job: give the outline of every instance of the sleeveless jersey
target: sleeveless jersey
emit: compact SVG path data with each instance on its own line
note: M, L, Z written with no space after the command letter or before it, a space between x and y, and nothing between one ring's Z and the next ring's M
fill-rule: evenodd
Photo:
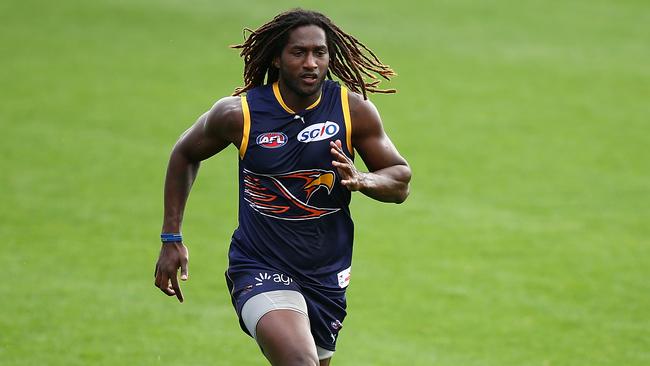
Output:
M351 192L341 185L339 175L332 163L333 157L330 151L330 141L341 140L345 154L352 159L351 128L347 89L327 79L323 84L320 98L304 111L293 112L282 100L277 83L251 89L242 100L244 126L239 165L239 226L234 232L229 254L230 270L253 268L261 264L285 273L303 284L332 290L345 288L349 282L353 237L353 224L349 208Z

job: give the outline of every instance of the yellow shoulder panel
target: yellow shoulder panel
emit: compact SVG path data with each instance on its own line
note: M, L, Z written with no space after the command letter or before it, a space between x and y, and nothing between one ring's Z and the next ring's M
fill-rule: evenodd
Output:
M346 131L346 141L348 150L353 157L354 153L352 146L352 141L351 134L352 130L350 112L348 97L348 89L344 87L341 87L341 96L342 106Z
M242 96L241 99L242 110L244 121L243 125L242 138L239 150L240 159L243 159L247 148L250 131L250 126L251 122L250 117L250 113L247 101L246 96Z

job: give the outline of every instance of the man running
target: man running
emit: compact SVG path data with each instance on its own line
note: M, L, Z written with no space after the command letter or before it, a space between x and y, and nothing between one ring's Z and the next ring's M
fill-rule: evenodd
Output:
M378 111L367 98L367 92L395 92L378 88L377 75L388 79L396 74L358 40L342 31L325 16L317 12L295 9L279 15L250 34L244 43L233 47L239 49L244 60L244 87L237 89L234 95L220 100L180 137L171 154L165 184L164 220L161 237L163 242L156 268L155 283L165 294L184 300L177 278L179 267L181 281L188 278L188 252L180 234L184 207L201 162L233 144L239 150L239 225L232 236L226 280L242 329L257 341L264 355L272 365L329 365L346 313L345 291L350 281L353 237L353 224L349 208L351 192L358 191L378 201L400 203L408 197L411 169L384 132ZM360 172L354 164L355 151L360 155L370 172ZM330 80L333 73L343 85Z

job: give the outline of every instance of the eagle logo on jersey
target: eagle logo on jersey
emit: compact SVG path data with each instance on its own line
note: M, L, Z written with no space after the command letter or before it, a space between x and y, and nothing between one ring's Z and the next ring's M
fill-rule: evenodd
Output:
M251 208L263 215L286 220L300 220L315 219L339 211L341 208L327 208L319 207L309 204L310 199L322 188L329 196L334 186L336 176L333 171L316 169L310 170L302 170L276 175L260 174L244 169L244 199Z

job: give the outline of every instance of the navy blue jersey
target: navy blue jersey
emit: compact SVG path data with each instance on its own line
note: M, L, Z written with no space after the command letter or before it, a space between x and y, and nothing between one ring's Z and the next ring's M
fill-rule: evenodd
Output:
M337 139L341 140L345 154L352 159L351 131L347 89L332 81L323 82L321 97L304 111L292 111L282 100L277 83L251 89L243 99L244 129L240 150L239 173L239 226L233 235L229 256L231 270L255 268L261 264L285 273L303 284L327 290L339 291L349 284L353 237L353 225L349 208L351 192L340 184L340 178L332 163L329 142Z

